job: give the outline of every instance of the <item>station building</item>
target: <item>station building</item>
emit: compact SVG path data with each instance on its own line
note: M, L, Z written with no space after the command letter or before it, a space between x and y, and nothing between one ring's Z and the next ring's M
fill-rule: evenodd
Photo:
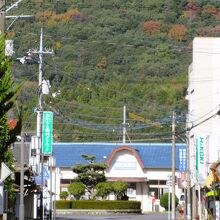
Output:
M127 192L128 200L136 200L141 202L141 207L143 212L152 211L162 211L163 209L159 204L160 198L163 193L168 192L172 188L166 184L171 174L172 164L172 143L128 143L124 144L120 143L53 143L53 155L56 160L56 173L54 177L56 180L56 199L59 199L60 191L67 191L68 186L77 174L73 173L72 167L77 164L84 164L88 162L80 155L85 154L97 157L96 158L96 162L102 162L108 164L105 173L107 181L117 181L119 180L127 182L129 186ZM178 170L180 158L179 157L180 150L186 148L185 144L176 144L176 179L180 178ZM176 193L177 197L180 197L182 191L176 183ZM109 199L115 199L113 195L109 195Z

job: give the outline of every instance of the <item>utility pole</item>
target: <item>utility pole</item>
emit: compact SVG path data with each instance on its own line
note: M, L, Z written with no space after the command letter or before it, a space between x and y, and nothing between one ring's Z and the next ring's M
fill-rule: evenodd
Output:
M0 0L0 35L3 35L4 34L5 26L5 0Z
M53 184L52 186L53 176L53 170L54 168L56 173L56 161L54 157L52 156L50 156L49 159L50 176L50 220L53 220L55 215L54 216L53 201L53 186L52 188ZM55 175L54 173L54 183L56 182ZM54 190L55 192L55 187Z
M44 194L43 196L44 180L43 172L44 168L44 156L42 152L41 153L42 147L42 142L41 144L42 138L42 95L42 85L43 67L43 55L46 54L53 55L53 50L47 49L49 50L44 50L43 47L43 28L41 28L40 43L39 50L29 50L28 53L33 54L38 54L39 56L39 87L38 98L37 117L37 135L39 140L38 142L39 144L38 149L39 147L38 151L41 156L41 161L42 162L38 162L37 166L40 167L41 167L41 201L41 219L44 219L44 206L43 202ZM40 163L41 163L41 166L40 165Z
M21 132L21 137L20 154L20 164L21 168L20 173L20 196L19 213L19 220L24 220L24 134L25 133Z
M123 109L123 144L127 143L126 142L126 106L124 106Z
M175 112L173 112L172 123L172 215L171 219L174 220L176 219L175 210L176 206L175 208L175 161L176 157L175 152Z
M190 149L189 144L190 146L189 139L189 132L187 127L189 126L186 126L186 148L187 152L186 150L187 158L187 177L186 175L187 179L187 197L186 202L187 200L187 207L186 205L187 211L187 220L190 220L191 218L191 193L190 188L191 188L190 171ZM188 121L188 115L187 117L187 123Z
M6 16L5 14L15 7L17 7L19 3L23 1L24 0L19 0L17 1L9 7L6 10L6 0L0 0L0 35L4 34L5 30L5 18L12 18L16 19L11 23L13 23L19 18L29 18L34 16L29 15L25 15L13 16ZM12 26L10 25L8 29L7 30Z

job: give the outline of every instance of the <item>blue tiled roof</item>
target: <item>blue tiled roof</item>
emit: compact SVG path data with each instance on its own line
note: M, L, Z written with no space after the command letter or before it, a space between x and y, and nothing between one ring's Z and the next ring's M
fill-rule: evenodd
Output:
M80 155L84 154L96 156L96 161L101 162L105 162L115 148L122 146L127 146L135 149L139 155L143 163L145 168L153 168L155 169L160 168L164 168L164 169L172 167L172 144L166 143L165 144L161 143L128 143L124 144L120 143L53 143L53 154L56 159L56 165L59 167L71 167L77 164L84 164L87 162ZM184 148L187 146L184 144L176 144L176 167L178 167L178 156L179 148Z

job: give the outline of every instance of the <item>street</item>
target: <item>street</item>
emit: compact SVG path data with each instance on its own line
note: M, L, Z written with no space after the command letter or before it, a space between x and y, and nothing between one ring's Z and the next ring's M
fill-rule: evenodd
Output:
M116 215L100 216L94 215L96 216L83 215L85 216L75 215L71 214L73 215L68 214L64 215L60 215L56 217L56 220L66 220L70 219L75 220L164 220L168 219L167 213L150 213L148 214L130 214Z

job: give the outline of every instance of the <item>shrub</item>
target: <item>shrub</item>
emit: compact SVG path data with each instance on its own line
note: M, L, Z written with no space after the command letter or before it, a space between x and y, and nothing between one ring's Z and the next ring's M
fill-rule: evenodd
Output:
M166 209L167 211L168 209L168 200L169 198L168 193L165 193L161 196L160 201L160 205ZM175 195L175 205L177 206L179 201L177 197ZM170 206L171 208L172 200L172 193L170 193Z
M69 194L74 196L77 200L79 200L81 196L85 194L85 187L83 183L79 182L74 182L76 183L71 183L68 188Z
M60 192L60 197L62 200L66 200L68 196L69 195L67 191L64 191Z
M59 209L70 209L72 206L72 201L69 201L60 200L56 201L56 208Z
M100 182L102 183L98 183L95 188L96 188L96 196L101 197L103 198L101 199L105 199L113 190L112 183L110 182Z
M113 192L114 192L117 198L117 200L120 200L124 197L128 187L128 184L125 182L121 181L117 181L112 184L113 188Z

